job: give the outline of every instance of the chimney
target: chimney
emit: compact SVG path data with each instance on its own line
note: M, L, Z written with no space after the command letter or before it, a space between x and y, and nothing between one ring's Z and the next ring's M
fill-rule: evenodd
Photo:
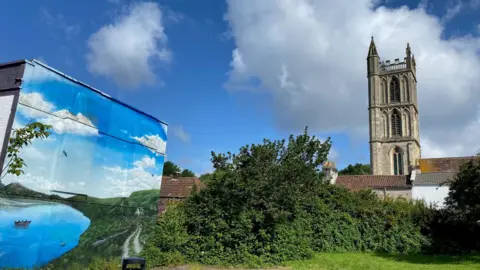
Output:
M416 178L419 174L421 174L420 166L418 165L413 165L409 167L410 171L409 180L411 185L413 186Z
M324 163L322 169L324 173L324 179L330 183L333 184L335 184L338 174L338 170L336 169L335 164L336 163L328 161Z

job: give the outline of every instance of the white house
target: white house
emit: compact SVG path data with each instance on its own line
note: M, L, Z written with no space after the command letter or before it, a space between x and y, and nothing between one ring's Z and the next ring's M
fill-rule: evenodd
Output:
M412 184L412 199L423 200L428 204L433 204L440 208L444 208L445 198L448 196L449 186L445 183L454 176L456 172L435 172L431 173L421 173L416 176Z

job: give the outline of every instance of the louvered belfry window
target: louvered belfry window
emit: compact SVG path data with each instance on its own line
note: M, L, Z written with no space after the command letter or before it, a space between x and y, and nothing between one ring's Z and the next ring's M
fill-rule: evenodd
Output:
M401 136L402 132L401 127L401 120L400 113L396 110L395 109L392 113L391 119L392 131L392 136Z
M395 77L394 76L391 80L390 85L390 99L392 103L395 103L400 102L400 85L398 79Z

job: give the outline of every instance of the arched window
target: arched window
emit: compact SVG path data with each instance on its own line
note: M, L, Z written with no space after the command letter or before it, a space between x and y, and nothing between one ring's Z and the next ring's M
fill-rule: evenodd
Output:
M400 84L397 78L395 77L394 76L391 80L390 85L390 101L393 102L400 102Z
M392 129L391 127L392 135L393 136L400 136L402 135L401 116L398 110L393 110L391 117L391 123Z
M393 167L394 175L403 175L403 160L402 153L400 148L396 147L394 150L393 155Z

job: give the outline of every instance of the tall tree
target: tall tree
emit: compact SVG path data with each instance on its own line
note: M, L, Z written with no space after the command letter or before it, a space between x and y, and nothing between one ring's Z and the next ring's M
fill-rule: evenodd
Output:
M188 169L184 169L181 173L180 176L183 177L195 177L195 176L194 172Z
M171 161L167 161L164 163L163 174L165 176L176 176L180 174L181 172L181 168L177 165L175 164Z
M478 222L480 219L480 154L477 154L476 158L462 165L459 172L448 183L450 187L448 195L445 202L446 208L459 215L468 222Z
M349 165L345 168L339 171L339 175L370 175L372 174L371 167L369 164L363 164L357 163L353 165Z

